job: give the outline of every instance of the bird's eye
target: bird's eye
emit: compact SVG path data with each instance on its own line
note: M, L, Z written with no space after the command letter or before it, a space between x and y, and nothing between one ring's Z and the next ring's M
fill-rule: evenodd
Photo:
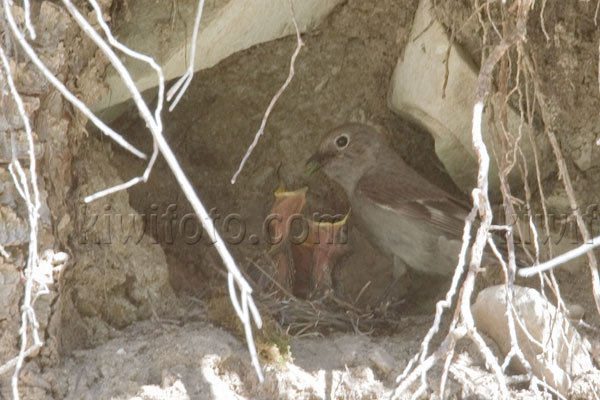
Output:
M347 135L340 135L340 136L336 138L335 143L338 148L341 149L345 148L348 145L349 139Z

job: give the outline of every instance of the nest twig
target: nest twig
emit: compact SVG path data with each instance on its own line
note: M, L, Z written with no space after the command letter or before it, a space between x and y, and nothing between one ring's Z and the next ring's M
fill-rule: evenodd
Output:
M377 307L371 307L361 308L354 305L356 301L352 303L339 298L331 289L319 298L306 300L297 297L287 290L273 278L271 273L252 260L247 260L261 273L261 279L265 278L271 284L254 284L253 286L261 288L256 295L262 312L268 312L288 334L298 337L305 336L321 335L335 331L352 332L359 334L370 334L391 329L398 326L399 320L396 313L392 313L393 305L384 299Z
M376 331L391 329L399 324L399 319L391 317L389 303L385 303L374 309L360 309L334 295L331 291L320 299L314 300L304 300L293 296L283 299L277 298L276 293L262 295L257 299L261 304L273 317L290 335L298 337L305 336L320 335L334 331L342 331L363 334L371 334Z

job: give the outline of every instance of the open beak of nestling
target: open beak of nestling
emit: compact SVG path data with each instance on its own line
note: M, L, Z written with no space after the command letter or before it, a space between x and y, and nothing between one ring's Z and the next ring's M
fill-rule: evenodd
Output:
M317 151L307 160L305 164L305 168L304 172L306 176L310 177L318 170L330 160L333 154L326 152Z

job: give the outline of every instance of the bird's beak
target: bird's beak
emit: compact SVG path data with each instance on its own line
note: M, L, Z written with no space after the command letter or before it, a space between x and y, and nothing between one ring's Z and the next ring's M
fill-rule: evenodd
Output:
M304 170L306 176L310 176L318 170L325 165L335 156L336 152L326 151L317 151L308 159L305 165L305 172Z
M313 175L316 171L320 169L323 163L323 156L320 152L316 152L306 161L305 165L305 169L304 171L305 175L309 177Z

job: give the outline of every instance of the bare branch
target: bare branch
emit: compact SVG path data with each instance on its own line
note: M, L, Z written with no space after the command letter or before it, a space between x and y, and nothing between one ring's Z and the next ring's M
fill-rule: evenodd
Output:
M53 74L40 59L34 50L25 39L23 35L18 28L11 11L10 6L10 0L3 0L4 13L13 34L31 60L38 68L53 86L69 101L97 126L102 132L131 153L142 159L146 159L146 155L128 142L119 134L99 119L85 104L69 91L61 81L53 75Z
M292 0L289 0L293 22L296 32L297 42L297 46L291 58L289 72L287 79L272 99L262 119L259 129L256 133L253 141L244 156L237 170L234 174L231 180L232 185L236 182L237 178L258 142L263 133L269 116L274 106L281 95L290 83L294 75L294 69L295 61L303 45L299 28L297 23Z
M568 170L552 125L552 121L548 113L548 106L539 84L533 64L527 57L524 57L524 64L533 78L535 90L535 95L540 107L542 118L545 124L545 130L549 140L557 162L561 178L574 216L580 233L584 241L583 245L574 250L572 254L576 254L580 251L585 250L587 255L592 283L592 289L597 311L600 313L600 275L598 271L598 264L597 259L594 253L591 249L597 246L598 238L592 238L580 213Z
M204 0L198 0L198 7L195 21L193 35L191 45L191 53L190 62L188 68L184 74L169 90L167 96L167 101L171 101L172 97L177 93L175 100L171 104L169 108L169 112L172 112L187 89L193 77L194 72L195 58L197 43L198 33L201 19L204 7Z
M538 265L520 269L518 275L524 277L530 277L539 273L547 271L552 269L587 253L596 247L600 246L600 236L598 236L578 247L564 253Z
M123 184L85 198L89 201L131 186L136 183L147 180L159 151L162 153L185 194L220 255L233 282L231 296L236 311L244 324L248 348L259 379L262 383L263 377L252 335L251 323L253 320L259 329L263 325L260 315L252 297L252 289L241 273L223 241L215 229L214 224L203 205L198 198L162 134L162 126L160 115L164 95L162 70L151 58L128 49L116 41L101 16L100 8L95 0L90 0L100 24L112 45L129 55L148 63L156 70L159 80L159 100L153 117L147 106L143 101L130 75L110 47L69 0L63 0L66 7L83 30L99 47L108 57L126 83L140 112L152 134L154 141L154 150L149 163L143 175ZM15 36L30 58L52 84L104 132L125 148L142 159L147 157L132 146L110 128L105 125L48 70L18 29L10 8L10 0L2 0L5 14ZM17 161L8 168L17 180L17 190L27 197L29 192ZM24 358L31 353L23 348L15 362L14 392L16 392L16 377ZM37 323L30 307L26 307L28 301L27 288L23 311L23 318L27 317L35 329ZM30 242L30 260L33 253L32 248L37 245L34 234L37 230L37 226L30 222L32 235ZM27 343L26 338L27 329L21 329L22 343ZM41 346L36 332L34 331L35 345ZM29 163L33 173L36 161ZM241 299L238 300L236 290L240 291ZM37 186L33 186L35 194L37 199ZM28 261L28 269L33 262ZM37 219L37 207L35 215Z
M438 362L445 359L440 387L440 391L444 389L447 374L452 362L446 358L453 354L457 340L467 336L474 342L485 359L487 365L493 372L498 382L501 398L508 398L507 384L502 368L475 328L470 302L474 287L475 279L480 267L484 249L488 241L492 218L492 212L488 197L488 178L490 159L483 137L481 128L484 103L491 85L492 72L496 64L508 50L523 39L527 13L531 6L531 2L519 3L516 27L510 34L503 37L500 43L494 47L488 56L483 58L482 66L479 73L473 109L472 132L472 141L477 157L479 165L476 188L472 190L473 207L465 222L462 245L458 263L453 279L452 285L444 301L438 302L434 322L422 343L420 353L411 360L402 375L397 379L398 385L391 397L396 398L420 377L422 382L412 397L422 394L427 387L426 376L428 371ZM444 309L450 306L452 298L458 289L457 306L447 334L441 345L431 356L427 356L430 339L439 329L440 319ZM481 219L474 242L471 246L469 266L462 286L458 287L458 281L463 274L466 255L469 247L470 229L477 211ZM518 346L513 353L519 355ZM511 261L514 266L514 253Z
M11 381L13 399L18 400L19 396L18 388L19 374L25 358L34 351L43 345L38 333L38 324L32 307L33 303L32 299L34 287L34 277L39 263L38 256L37 241L40 200L37 183L35 150L32 130L21 98L16 88L13 80L9 60L0 46L0 54L6 78L12 95L24 124L28 142L29 168L29 181L31 186L30 190L27 178L14 151L9 168L14 181L27 206L30 232L27 263L25 269L25 288L21 309L20 348L14 364L14 371ZM32 346L28 348L28 328L31 324L33 340Z

